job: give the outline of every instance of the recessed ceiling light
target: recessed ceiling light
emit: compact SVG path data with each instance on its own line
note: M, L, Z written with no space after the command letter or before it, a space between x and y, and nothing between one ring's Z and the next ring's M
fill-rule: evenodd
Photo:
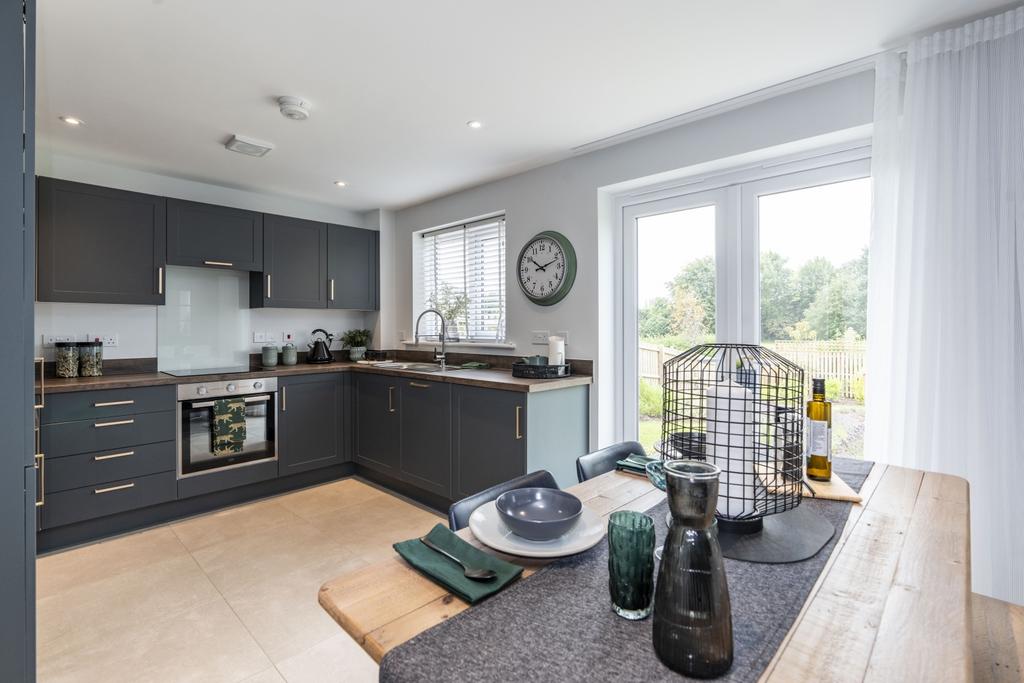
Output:
M483 122L476 120L469 120L466 124L469 128L474 129L479 129L483 127Z
M73 126L77 126L81 125L85 122L77 117L64 115L59 117L63 122L69 125Z
M333 183L337 186L342 188L346 187L348 183L344 181L341 180L337 180Z

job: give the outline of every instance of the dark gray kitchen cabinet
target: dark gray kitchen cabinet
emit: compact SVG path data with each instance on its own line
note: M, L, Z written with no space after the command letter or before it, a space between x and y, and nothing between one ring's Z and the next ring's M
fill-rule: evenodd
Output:
M339 225L328 225L328 307L340 309L375 310L379 309L379 233L375 231Z
M264 270L263 255L263 213L175 199L167 199L167 262L172 265L229 268L234 270L258 272Z
M520 392L456 385L452 389L451 411L452 453L452 468L451 499L465 498L494 485L526 473L527 462L526 411L527 394Z
M344 381L341 373L328 373L320 375L309 375L281 378L279 391L278 452L278 474L283 476L337 464L346 461L348 455L343 432L343 414L347 407L344 398Z
M0 326L0 374L4 383L4 399L0 422L3 445L0 456L0 588L0 681L35 681L35 576L37 483L40 472L32 467L36 450L33 435L33 283L35 279L35 236L34 129L35 1L0 3L0 292L0 318L5 323Z
M326 308L328 297L327 256L327 224L294 218L265 214L263 220L263 250L264 268L262 273L251 274L250 303L252 307L303 308Z
M37 298L41 301L139 304L163 304L166 262L166 200L161 197L49 178L39 177L38 182L37 226L38 230L38 273Z
M400 479L401 455L401 421L402 399L400 387L403 378L379 375L360 374L355 377L355 404L354 417L356 437L354 462L385 475Z
M401 433L400 466L401 478L409 484L446 498L451 498L451 384L407 379L401 379L401 404L400 425Z

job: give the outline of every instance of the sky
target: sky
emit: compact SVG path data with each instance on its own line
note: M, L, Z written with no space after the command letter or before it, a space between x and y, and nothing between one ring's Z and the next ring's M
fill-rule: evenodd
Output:
M821 256L838 266L858 257L863 249L868 246L871 206L870 179L865 178L759 197L759 237L761 251L774 251L786 258L788 266L797 269L809 260ZM668 296L667 284L688 262L707 256L714 256L714 206L708 206L638 219L638 295L642 306L659 296Z

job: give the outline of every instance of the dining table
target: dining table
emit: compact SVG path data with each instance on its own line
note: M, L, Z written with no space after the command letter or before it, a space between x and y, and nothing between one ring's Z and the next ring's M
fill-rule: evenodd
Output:
M968 483L960 477L875 463L860 491L861 502L853 504L839 539L793 623L759 680L763 681L972 681L971 582L969 501ZM417 572L397 554L331 579L319 589L319 604L377 663L394 648L466 610L475 608ZM645 478L614 470L566 489L603 517L617 510L647 511L666 497ZM467 527L457 532L465 541L523 567L523 582L550 561L503 555L481 544Z

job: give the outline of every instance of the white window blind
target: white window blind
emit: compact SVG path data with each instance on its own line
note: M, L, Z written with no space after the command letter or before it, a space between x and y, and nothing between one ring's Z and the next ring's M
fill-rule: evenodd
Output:
M417 315L428 308L438 309L446 316L449 327L448 337L473 342L501 342L505 340L505 220L500 216L464 225L421 233L422 279L420 285ZM440 323L435 315L423 317L419 335L439 335Z

